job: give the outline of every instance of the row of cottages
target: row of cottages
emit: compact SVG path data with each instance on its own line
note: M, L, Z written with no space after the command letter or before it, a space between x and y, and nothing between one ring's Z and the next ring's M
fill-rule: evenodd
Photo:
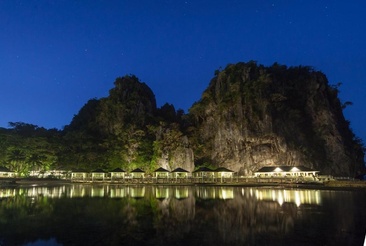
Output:
M224 167L220 167L215 169L211 169L207 167L201 167L194 171L193 170L192 177L195 178L204 180L203 179L209 180L212 179L212 181L219 179L221 180L221 182L226 179L232 179L233 177L234 171L228 169Z
M213 178L215 179L220 178L222 179L233 178L234 171L228 169L224 167L220 167L215 169L211 169L207 167L201 167L196 170L192 172L192 178L203 178L208 179ZM154 171L154 177L159 178L188 178L189 176L189 172L181 168L178 168L170 172L164 168L160 167Z
M304 166L266 166L268 167L263 167L256 172L255 172L254 176L258 178L289 178L316 179L314 178L318 176L319 171L316 171Z
M76 180L84 180L88 179L95 180L103 180L108 179L112 180L125 179L142 179L146 177L146 173L141 168L137 168L129 172L127 172L120 168L113 169L115 170L107 172L102 169L97 169L90 172L87 172L83 170L75 170L71 172L71 179ZM223 167L220 167L214 170L206 167L200 167L192 173L192 178L213 179L224 179L233 178L234 171L228 169ZM188 178L191 176L189 171L179 167L171 171L160 167L153 172L153 178L162 179L166 178L166 179L170 178L179 179Z
M111 179L110 180L126 179L130 178L135 179L142 179L146 177L146 172L139 168L137 168L129 172L127 172L121 168L117 168L109 172L107 172L102 169L97 169L90 172L87 172L83 170L75 170L71 172L71 179L86 180L84 179L99 180ZM155 178L187 178L189 172L181 168L177 168L172 171L171 172L161 167L153 171Z

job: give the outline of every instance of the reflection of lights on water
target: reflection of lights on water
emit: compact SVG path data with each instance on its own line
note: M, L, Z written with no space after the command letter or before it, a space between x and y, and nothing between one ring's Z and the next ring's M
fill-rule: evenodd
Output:
M318 191L306 190L271 190L268 189L264 190L256 190L255 193L255 197L259 200L269 200L278 202L281 206L284 202L295 203L298 207L302 204L313 204L320 205L321 203L320 192Z
M233 199L234 197L234 189L231 187L214 187L216 188L208 187L198 187L196 191L196 195L198 198L207 199Z
M155 197L158 198L168 198L169 196L169 189L167 188L162 188L158 187L156 188Z
M186 198L189 196L189 192L188 188L176 188L174 194L175 194L175 198L179 199Z
M125 188L114 188L116 189L111 189L109 190L108 188L109 192L109 196L112 198L122 198L127 196L127 193Z
M128 192L128 194L131 196L129 197L135 198L144 197L145 195L145 187L129 187Z
M233 199L234 197L234 193L232 188L221 188L219 191L219 198L222 199Z
M43 187L35 186L27 188L18 188L0 189L0 198L10 197L19 195L24 196L31 197L44 196L42 197L60 198L65 196L70 198L79 197L109 197L113 198L132 197L145 197L145 187L141 186L125 186L121 187L103 186L96 186L82 185L74 184L76 185L53 187ZM259 200L264 200L275 201L282 205L287 202L291 202L299 206L303 204L321 204L321 192L318 190L290 190L247 188L240 188L239 190L242 195L248 195L256 197ZM237 193L233 193L238 189L231 187L197 187L195 190L196 197L204 199L234 199ZM178 199L189 197L189 188L156 187L153 194L158 198L174 197Z
M281 193L279 193L278 198L278 202L281 206L283 204L284 200L284 199ZM276 196L275 195L274 200L276 200Z
M303 195L300 199L300 193L297 191L295 191L295 202L298 207L301 205L301 200L305 200L301 198L303 198Z

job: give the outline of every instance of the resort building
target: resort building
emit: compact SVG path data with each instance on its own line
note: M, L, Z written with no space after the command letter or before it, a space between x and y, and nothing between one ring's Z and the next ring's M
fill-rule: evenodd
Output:
M76 170L73 170L71 173L71 179L74 180L84 180L88 177L88 173L86 171L82 170L78 170L80 169Z
M144 171L139 168L137 168L135 169L130 172L131 178L144 178L145 176L145 171Z
M207 167L201 167L197 169L198 170L193 171L192 176L198 178L213 178L214 176L215 171Z
M222 183L226 181L232 181L233 175L234 173L235 172L224 167L220 167L214 170L216 174L214 174L217 181L220 181Z
M189 172L186 170L179 167L175 169L170 173L172 173L172 177L177 179L178 178L188 178L188 176Z
M111 179L112 181L118 179L124 179L126 174L126 170L125 172L124 170L120 168L116 168L111 171L110 172Z
M319 171L316 171L311 169L304 166L269 166L267 167L263 167L256 172L255 172L254 176L260 178L296 178L313 179L318 175Z
M0 178L4 178L15 177L15 172L12 171L6 167L2 166L0 168Z
M161 167L157 169L154 172L155 179L156 178L168 178L169 176L169 171Z
M225 179L232 179L233 177L234 171L228 169L224 167L220 167L214 170L215 172L215 178L220 178L222 182L223 177Z
M106 176L106 172L104 170L100 169L97 169L91 172L91 179L94 180L104 180Z

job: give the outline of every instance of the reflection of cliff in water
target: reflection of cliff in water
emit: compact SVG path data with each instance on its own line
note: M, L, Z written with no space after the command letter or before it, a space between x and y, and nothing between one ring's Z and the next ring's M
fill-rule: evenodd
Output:
M360 242L359 236L364 236L366 212L360 208L366 207L365 193L306 190L291 190L259 188L193 186L119 186L107 185L91 186L73 185L69 186L0 189L0 243L6 242L10 245L19 245L39 239L54 238L65 245L91 244L116 245L267 245L295 244L310 245L350 245L348 239L352 242Z
M242 193L239 189L235 189L234 195L235 199L214 202L205 200L199 200L196 205L196 221L205 221L204 225L196 222L194 231L204 232L205 235L201 235L203 240L209 244L215 244L215 242L221 242L228 245L233 244L250 245L254 245L260 242L267 244L269 243L261 240L270 236L283 235L294 229L294 219L299 219L297 206L293 203L288 203L281 206L278 202L272 201L262 201L257 199L248 192ZM214 213L208 212L211 207ZM203 228L209 226L209 231Z
M156 215L153 227L155 228L157 237L156 241L157 245L166 245L175 244L178 242L184 243L187 235L192 231L192 224L194 223L195 213L195 199L192 193L192 189L188 189L188 187L179 188L173 187L174 188L168 189L171 193L171 195L162 200L158 200L157 207ZM158 186L155 190L159 190Z

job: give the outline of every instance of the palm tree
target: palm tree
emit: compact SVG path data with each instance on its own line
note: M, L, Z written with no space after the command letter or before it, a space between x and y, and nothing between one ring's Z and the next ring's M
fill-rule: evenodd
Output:
M27 163L29 166L30 170L35 171L41 171L41 170L43 167L43 160L45 160L45 157L37 154L33 154L27 159Z

